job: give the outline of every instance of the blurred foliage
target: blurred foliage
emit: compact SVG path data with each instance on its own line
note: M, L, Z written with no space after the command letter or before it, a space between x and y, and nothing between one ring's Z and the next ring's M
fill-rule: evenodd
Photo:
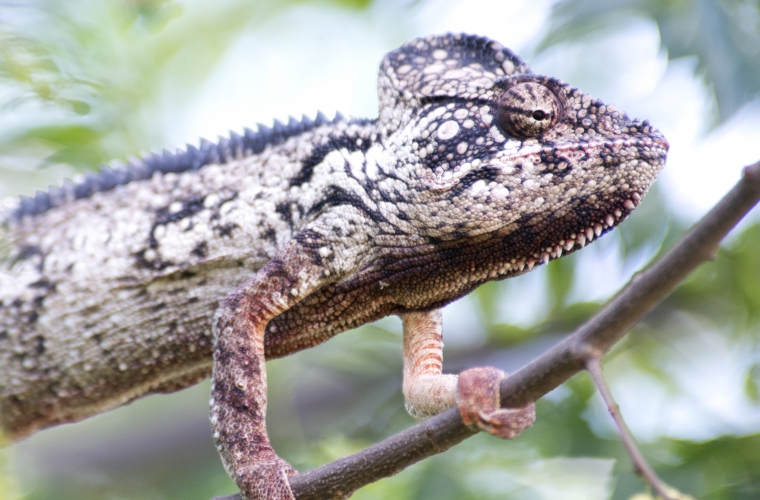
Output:
M263 0L241 1L225 0L209 5L199 2L184 4L167 0L75 1L36 0L24 3L0 5L0 84L5 92L0 102L0 111L15 118L13 126L0 128L0 150L3 156L22 154L29 149L49 149L40 166L62 162L82 171L115 158L120 158L160 144L164 125L155 119L168 89L179 99L190 97L204 81L233 41L252 24L260 23L298 0L267 1ZM361 7L368 2L360 0L336 0L337 4Z
M696 71L714 92L720 122L727 120L743 105L759 96L760 88L760 2L753 0L561 0L554 6L548 33L540 46L544 48L564 42L581 40L604 31L616 30L630 22L631 15L653 20L659 29L662 45L668 52L668 58L695 57L697 62Z
M167 112L193 99L233 42L279 12L306 1L258 0L185 1L151 0L34 0L22 3L0 2L0 183L34 188L38 171L63 166L67 175L162 144ZM760 499L760 424L750 416L760 413L760 334L760 225L747 225L626 338L608 357L604 367L633 430L642 433L642 450L665 481L701 500ZM40 433L0 454L0 499L204 499L236 491L221 466L209 434L206 383L174 395L146 398L118 411ZM392 477L357 491L356 499L628 499L644 491L587 376L581 374L538 402L538 422L518 440L506 443L480 435ZM528 363L600 308L611 292L593 293L603 281L616 286L674 244L687 228L670 213L663 194L656 187L623 226L590 247L516 279L483 285L466 302L475 313L468 317L469 341L447 339L445 370L451 373L476 364L493 364L510 370ZM357 450L414 424L402 406L400 322L391 319L343 334L321 346L268 364L270 431L275 448L301 471ZM695 56L699 74L714 91L722 120L756 95L760 81L758 11L756 2L704 0L564 0L555 4L543 48L568 42L581 43L588 37L620 26L632 14L655 21L670 57ZM368 0L323 0L319 5L365 12L373 6ZM531 310L522 322L511 321L509 313Z

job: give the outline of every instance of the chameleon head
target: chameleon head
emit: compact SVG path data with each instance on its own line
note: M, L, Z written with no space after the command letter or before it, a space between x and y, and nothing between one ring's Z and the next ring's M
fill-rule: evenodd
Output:
M524 62L494 41L466 35L447 35L413 41L388 56L381 69L381 80L388 78L396 93L380 92L387 105L381 108L381 121L395 138L416 189L414 229L445 246L463 246L468 241L477 242L486 279L514 275L581 247L619 223L637 206L663 166L669 146L665 138L645 121L632 120L616 109L558 80L533 74Z

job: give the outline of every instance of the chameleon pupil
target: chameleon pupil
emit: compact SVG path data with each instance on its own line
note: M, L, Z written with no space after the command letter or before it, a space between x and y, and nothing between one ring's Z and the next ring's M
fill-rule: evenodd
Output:
M546 115L545 111L541 110L535 110L532 114L532 118L535 120L540 121L545 119Z

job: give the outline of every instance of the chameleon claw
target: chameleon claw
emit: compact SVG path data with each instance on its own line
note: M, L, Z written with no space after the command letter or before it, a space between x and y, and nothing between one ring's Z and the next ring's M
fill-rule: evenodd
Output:
M507 373L493 367L476 367L460 373L457 390L457 405L462 419L465 424L504 439L510 439L516 437L535 422L535 407L532 403L522 408L501 408L499 389L501 380L507 377Z

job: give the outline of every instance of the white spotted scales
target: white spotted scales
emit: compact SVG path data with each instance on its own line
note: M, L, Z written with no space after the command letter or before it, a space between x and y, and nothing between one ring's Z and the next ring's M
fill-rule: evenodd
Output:
M405 324L405 392L411 413L421 417L458 404L464 421L502 437L512 437L533 421L532 407L499 420L499 410L484 403L503 374L490 368L458 377L440 374L440 307L487 281L515 276L582 247L622 221L638 204L665 162L668 143L657 130L558 80L533 74L525 63L494 40L458 33L415 40L388 54L381 63L378 85L380 113L374 120L317 117L264 128L198 147L131 160L30 198L5 202L0 236L0 429L13 440L58 423L80 420L149 393L175 391L213 375L212 412L215 439L228 471L249 499L292 499L286 477L295 472L272 452L264 426L266 383L263 361L319 344L337 333L390 314L400 314ZM472 422L485 407L494 416L490 423Z

